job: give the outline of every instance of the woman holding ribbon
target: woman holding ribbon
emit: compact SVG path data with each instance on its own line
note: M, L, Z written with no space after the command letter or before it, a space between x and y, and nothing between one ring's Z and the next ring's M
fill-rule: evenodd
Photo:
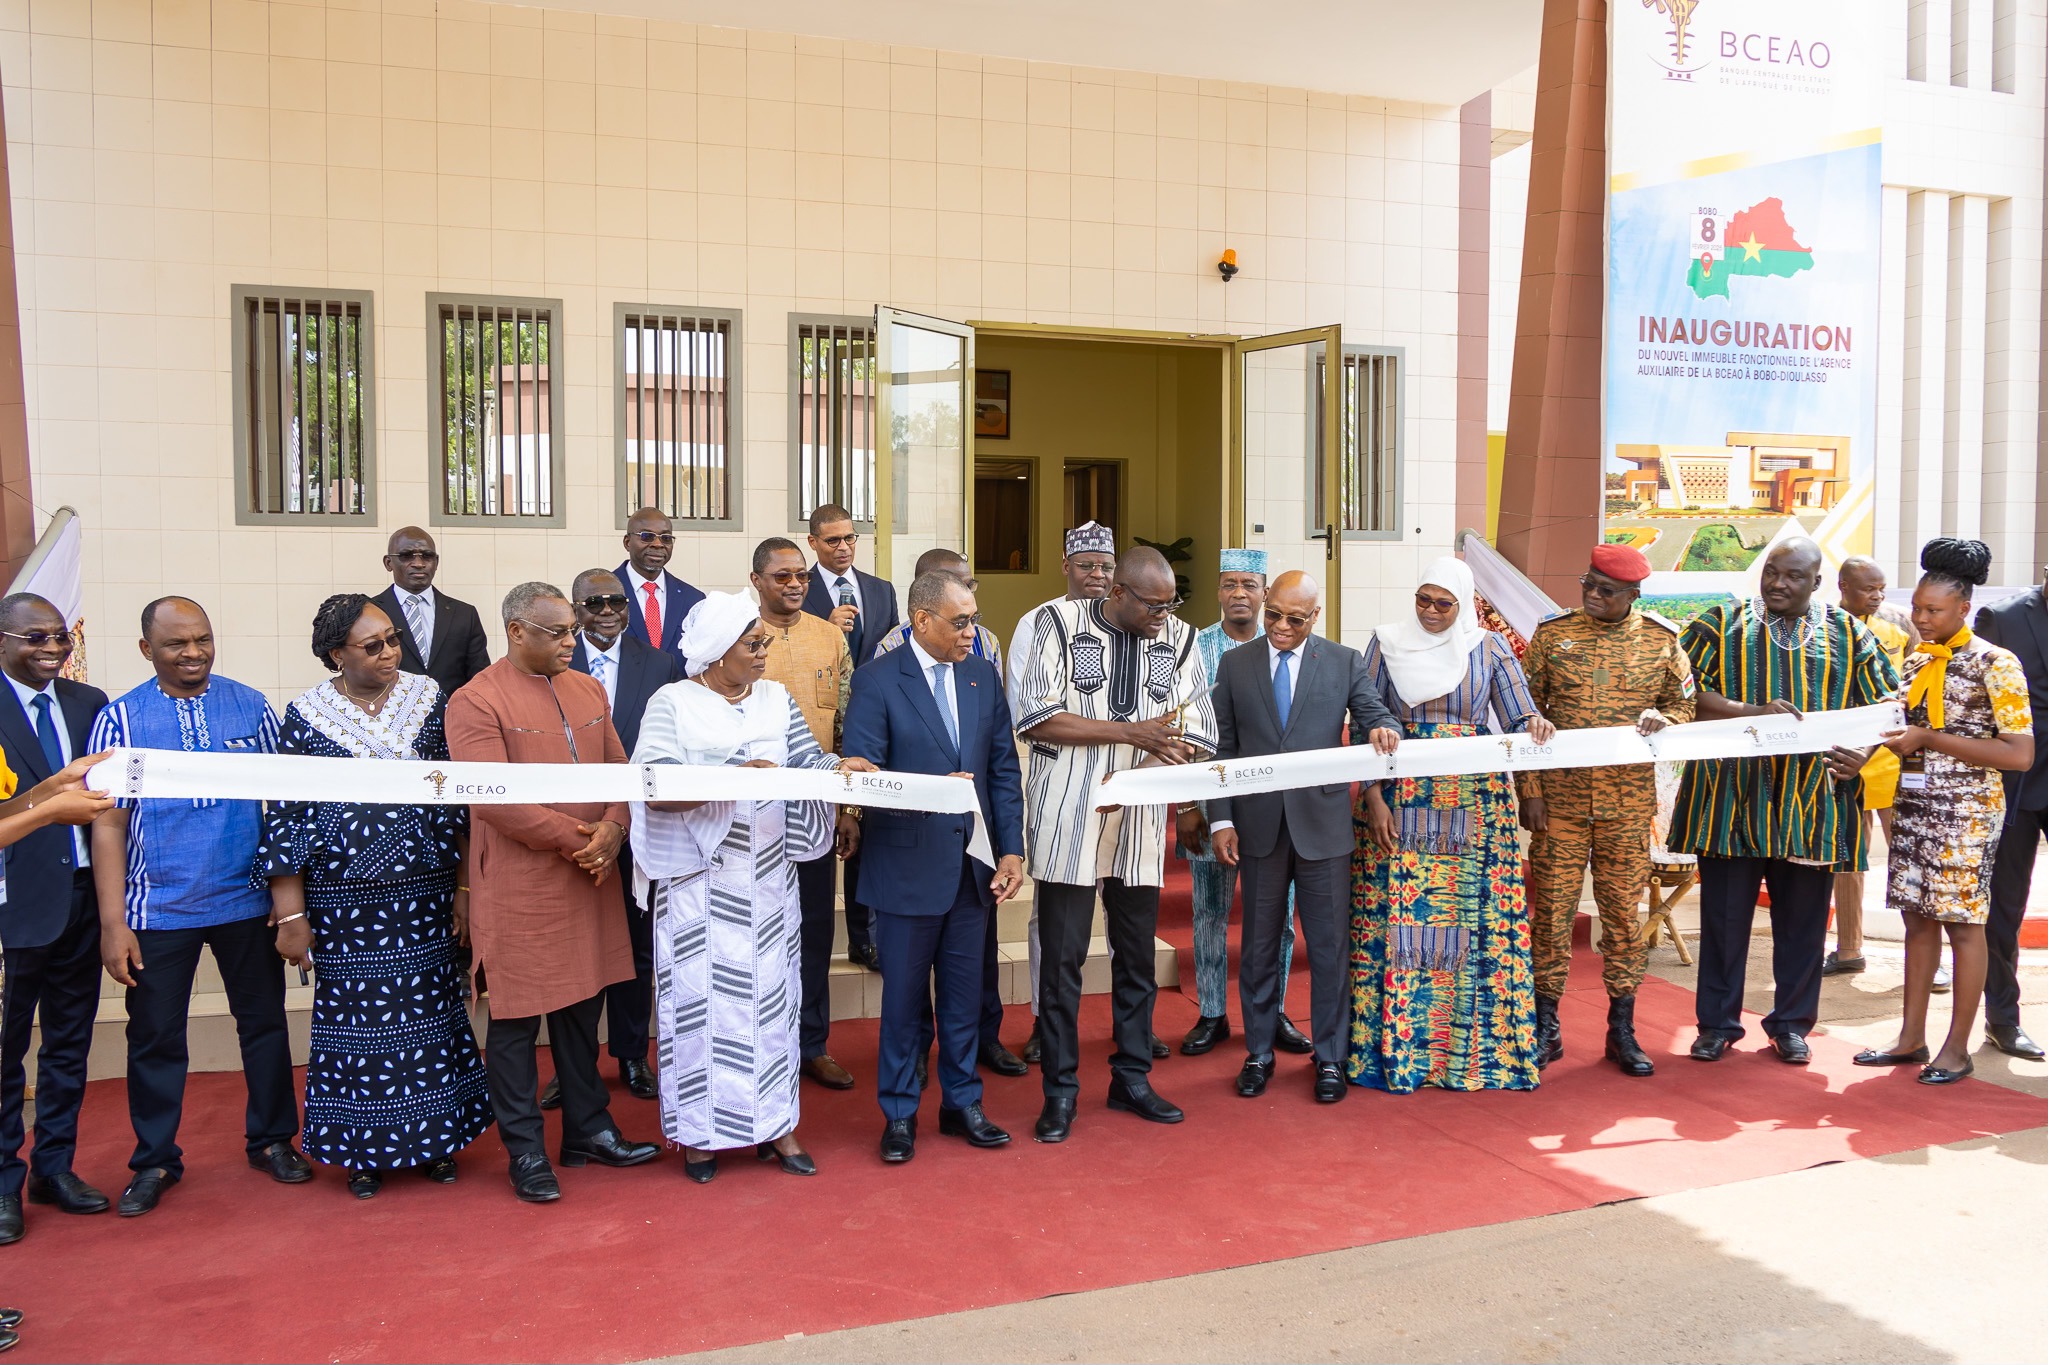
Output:
M439 1184L456 1180L455 1156L492 1122L484 1068L464 1005L465 986L456 948L466 914L467 809L460 805L370 806L332 802L268 802L251 882L271 887L279 954L318 967L306 1088L303 1146L308 1156L346 1168L349 1190L360 1200L376 1196L386 1170L415 1169ZM319 608L313 624L312 652L335 676L297 697L283 716L277 752L331 759L449 761L442 690L430 678L399 671L400 640L389 618L362 593L332 595Z
M1353 860L1352 976L1354 1008L1347 1073L1355 1083L1402 1094L1429 1084L1453 1090L1534 1089L1538 1083L1530 932L1510 780L1504 771L1366 784L1354 810L1358 838ZM1472 574L1461 560L1445 556L1429 566L1415 594L1413 614L1377 628L1363 664L1410 739L1485 734L1490 709L1501 732L1524 733L1547 744L1555 729L1536 709L1523 672L1505 639L1477 622Z
M825 801L768 801L665 801L634 804L631 834L635 872L651 882L656 988L655 1023L663 1133L684 1150L686 1175L701 1184L715 1177L718 1150L747 1146L793 1175L814 1175L816 1165L797 1140L801 913L794 865L833 847L834 809ZM752 601L714 591L690 610L678 646L688 662L687 679L656 691L644 714L633 763L875 771L865 760L824 754L786 688L763 677L769 640Z
M2001 772L2028 770L2034 753L2028 683L2015 655L1973 635L1969 626L1973 588L1987 581L1992 552L1980 541L1942 538L1928 542L1921 553L1922 576L1914 592L1911 617L1922 640L1905 662L1906 726L1888 737L1885 746L1900 759L1887 880L1886 907L1901 914L1906 930L1904 1016L1899 1036L1889 1048L1861 1051L1854 1060L1866 1066L1921 1064L1920 1082L1937 1085L1957 1082L1973 1072L1970 1048L1987 965L1986 931L1991 873L2006 806ZM1951 1022L1943 1047L1930 1058L1926 1037L1927 1011L1945 930L1954 954Z

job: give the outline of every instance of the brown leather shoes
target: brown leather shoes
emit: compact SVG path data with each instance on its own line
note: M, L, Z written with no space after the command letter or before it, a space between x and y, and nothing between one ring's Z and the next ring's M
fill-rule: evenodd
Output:
M830 1090L851 1090L855 1083L853 1076L827 1053L804 1060L801 1069L802 1075Z

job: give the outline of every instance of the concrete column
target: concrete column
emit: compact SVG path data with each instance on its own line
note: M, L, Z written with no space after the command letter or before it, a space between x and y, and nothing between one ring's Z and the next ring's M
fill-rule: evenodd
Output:
M1946 396L1945 401L1942 524L1949 534L1980 539L1983 524L1982 498L1986 415L1986 286L1989 200L1973 195L1953 199L1949 225Z
M1460 114L1460 168L1458 214L1458 322L1456 396L1456 518L1453 534L1471 528L1486 531L1488 480L1487 437L1487 404L1490 280L1492 144L1492 97L1488 91L1463 105Z
M1605 0L1545 0L1524 254L1499 521L1499 546L1506 556L1558 601L1569 601L1598 536L1602 488L1601 368L1604 277L1606 66Z
M1901 573L1914 572L1921 544L1942 532L1947 391L1949 195L1935 191L1918 191L1910 197L1907 216L1906 336L1902 425L1902 464L1899 555Z
M1907 224L1911 192L1904 188L1886 185L1883 190L1883 222L1880 241L1881 277L1879 343L1879 383L1875 469L1875 521L1872 552L1893 584L1910 580L1915 559L1901 547L1911 528L1901 526L1911 512L1903 506L1902 431L1906 337Z

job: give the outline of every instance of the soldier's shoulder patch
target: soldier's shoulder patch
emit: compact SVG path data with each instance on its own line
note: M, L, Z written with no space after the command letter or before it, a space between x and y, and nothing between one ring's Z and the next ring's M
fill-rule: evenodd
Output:
M1696 694L1696 684L1693 676L1688 668L1682 680L1681 687L1682 697L1691 698Z
M1577 614L1577 608L1559 611L1543 617L1539 624L1538 629L1556 622L1562 622Z
M1644 620L1657 626L1675 635L1682 634L1682 629L1678 624L1655 612L1642 609L1641 614Z

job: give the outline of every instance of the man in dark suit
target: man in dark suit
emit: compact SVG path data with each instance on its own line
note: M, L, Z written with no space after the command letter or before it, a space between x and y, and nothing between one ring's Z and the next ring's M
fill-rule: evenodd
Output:
M829 502L812 511L808 541L816 561L803 607L807 613L828 620L845 633L855 669L872 660L883 638L900 625L897 600L893 584L853 567L858 538L850 511Z
M490 664L487 635L476 609L433 588L440 558L433 538L422 528L407 526L392 533L383 562L394 583L372 599L395 625L401 641L401 670L432 677L450 697Z
M86 832L62 825L42 828L6 849L5 900L0 906L0 944L5 944L4 1030L0 1030L0 1244L24 1236L22 1205L25 1178L29 1200L78 1215L105 1212L109 1198L73 1173L72 1164L100 986L99 914ZM108 699L100 690L58 677L74 646L65 618L52 603L23 592L0 601L0 665L9 685L0 692L0 748L23 789L58 774L73 759L90 753L89 731ZM17 1155L24 1139L25 1059L39 1007L43 1039L38 1052L35 1141L28 1165Z
M1342 1100L1348 1087L1342 1066L1349 1034L1349 862L1354 840L1348 783L1216 799L1207 806L1216 858L1240 869L1244 884L1240 993L1247 1057L1236 1084L1240 1096L1262 1095L1272 1074L1280 998L1279 953L1290 884L1295 891L1300 938L1310 964L1315 1097L1326 1104ZM1395 751L1401 728L1381 700L1357 651L1311 633L1321 609L1321 586L1307 574L1292 570L1272 582L1263 611L1266 639L1222 654L1212 697L1218 723L1218 760L1228 761L1334 747L1342 741L1348 718L1354 743L1369 740L1380 754Z
M1987 1038L2001 1051L2024 1060L2042 1061L2048 1052L2025 1032L2021 1024L2017 966L2018 937L2026 912L2036 855L2042 833L2048 829L2048 744L2036 746L2034 763L2028 771L2004 773L2006 818L1995 858L1991 889L1992 906L1986 926L1987 968L1984 991ZM2048 603L2041 585L2031 590L1978 610L1974 628L1977 635L2012 652L2019 660L2029 683L2030 701L2037 715L2048 715Z
M936 968L936 1037L942 1098L938 1130L980 1147L1004 1146L1011 1136L984 1116L975 1064L981 1036L986 936L996 908L1022 884L1022 778L1001 678L994 666L972 655L978 621L974 596L954 574L932 573L917 578L910 593L912 640L856 673L844 722L843 752L889 770L972 777L996 862L993 868L970 855L971 816L870 809L862 822L868 885L889 890L875 903L875 933L884 981L877 1093L885 1118L880 1154L886 1163L902 1163L914 1156L920 1089L914 1074L931 1015L932 983Z
M666 570L676 541L672 520L657 508L644 507L630 515L624 537L627 560L615 571L628 596L628 634L671 656L680 670L687 666L680 648L683 621L691 608L704 599L703 592Z
M579 638L569 666L596 679L605 689L615 730L630 759L647 703L658 689L683 676L674 657L654 649L626 632L628 599L616 574L592 568L578 575L571 589ZM657 1079L649 1064L653 961L651 913L634 897L630 844L620 845L618 867L625 893L636 976L606 988L604 1008L609 1049L631 1094L648 1101L658 1098ZM544 1110L560 1107L559 1081L551 1080L538 1101Z

